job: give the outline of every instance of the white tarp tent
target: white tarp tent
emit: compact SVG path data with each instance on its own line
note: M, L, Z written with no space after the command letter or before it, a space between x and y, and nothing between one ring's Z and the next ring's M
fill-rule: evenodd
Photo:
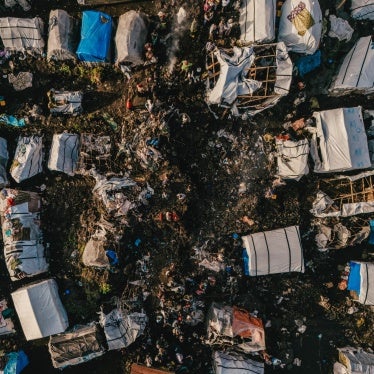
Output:
M313 135L311 142L311 153L314 163L314 171L318 173L342 171L369 168L371 164L366 133L362 116L361 107L355 107L351 108L341 108L313 113L313 115L316 120L317 131Z
M12 280L17 280L26 277L30 277L48 271L48 264L45 257L45 250L42 241L42 232L40 228L40 199L39 195L33 192L22 191L10 189L2 189L0 196L0 207L4 248L4 255L6 264Z
M116 63L120 64L123 63L130 63L133 65L139 65L143 63L144 45L146 41L148 30L144 15L133 10L131 10L120 16L115 37L116 59Z
M38 283L30 284L19 289L12 293L13 302L21 324L26 340L33 340L60 333L65 331L68 326L68 322L67 315L58 293L57 283L52 278Z
M59 9L51 10L49 17L48 42L47 47L47 58L50 60L61 60L76 59L76 56L74 52L76 48L75 41L77 31L76 28L76 22L74 18L69 15L66 11Z
M338 348L339 356L339 362L334 363L334 374L370 374L374 373L374 353L365 352L362 348L345 347L343 348Z
M257 43L274 41L275 35L275 24L276 4L276 0L243 0L240 9L240 14L239 21L241 33L240 38L241 42L257 42Z
M83 95L81 91L59 91L52 88L48 93L49 100L48 105L51 114L69 114L76 115L82 112L82 105Z
M42 137L36 136L32 136L28 137L19 137L15 154L10 170L11 175L15 181L19 183L38 174L38 173L42 172Z
M297 53L308 54L312 54L316 52L319 46L322 32L322 12L318 0L286 0L282 7L279 28L278 40L284 42L289 50Z
M64 133L60 134L54 134L52 142L48 164L48 168L51 170L60 171L72 176L76 171L79 153L79 136L75 134Z
M264 374L264 363L255 361L244 355L236 352L228 352L214 351L213 356L213 366L215 374Z
M337 75L331 85L329 90L331 94L338 95L350 94L352 91L365 94L370 93L374 91L374 51L372 38L370 35L359 39L345 57Z
M13 52L27 52L38 55L42 54L44 49L43 30L44 26L41 18L37 17L31 19L27 18L19 18L8 17L4 18L0 18L0 36L6 50Z
M250 276L256 276L280 273L293 272L304 272L304 261L299 229L299 226L291 226L289 227L247 235L242 237L244 248L243 258L245 266L245 273Z
M365 19L374 20L374 0L351 0L351 16L355 19L360 20Z
M100 312L100 323L104 330L109 350L115 350L127 347L134 342L139 336L143 334L145 327L148 322L148 318L146 314L136 312L132 313L128 313L117 308L106 315L102 312Z
M309 172L308 162L309 148L309 143L307 139L303 139L296 141L288 140L276 139L277 163L277 169L278 167L277 175L284 179L291 179L300 180L303 175L307 175Z
M7 147L7 141L3 138L0 137L0 188L2 188L8 185L8 181L6 169L8 163L9 155Z
M374 305L374 263L363 262L355 261L350 261L350 271L348 279L348 290L355 291L358 296L358 302L364 305Z

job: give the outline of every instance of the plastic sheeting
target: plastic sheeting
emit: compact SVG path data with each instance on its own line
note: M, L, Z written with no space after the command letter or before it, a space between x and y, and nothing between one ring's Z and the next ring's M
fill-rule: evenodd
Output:
M131 10L120 16L115 37L116 57L116 63L130 63L133 65L138 65L143 64L144 45L146 41L148 30L145 20L145 16L138 12Z
M311 153L314 163L314 171L320 173L338 171L343 171L367 168L371 166L367 139L360 106L351 108L342 108L318 112L312 114L316 120L317 132L313 135L311 143Z
M43 53L44 48L43 31L44 26L41 18L37 17L31 19L25 18L19 18L8 17L4 18L0 18L0 36L6 50L12 52L20 52L24 53L26 52L39 55Z
M304 139L297 141L276 139L277 161L277 166L278 170L277 173L281 178L286 179L291 179L300 180L303 175L307 175L309 172L309 168L307 163L308 159L309 151L309 143L307 139Z
M63 369L67 367L80 364L101 356L105 353L104 344L105 339L101 332L96 324L85 326L79 326L72 331L50 337L48 347L51 357L53 366L59 369Z
M262 374L265 372L264 367L264 363L255 361L244 355L234 352L223 352L215 351L213 354L213 366L215 374Z
M211 345L220 344L224 344L235 345L236 349L243 351L247 353L254 352L266 349L265 344L265 335L262 322L260 319L252 316L245 310L235 307L233 307L216 303L212 303L207 316L207 343ZM243 338L241 343L235 343L234 338L239 337Z
M368 305L374 305L374 263L351 261L351 271L349 275L348 282L348 289L351 290L356 291L359 297L358 300L361 304ZM356 289L359 284L359 290Z
M19 289L12 293L13 302L21 324L26 340L33 340L60 333L65 331L68 326L68 321L66 312L58 294L58 290L57 283L52 279L48 279L34 284L30 284Z
M341 18L339 18L334 15L330 15L329 17L330 23L330 30L328 34L329 37L338 38L339 41L344 41L342 40L349 41L353 35L354 29L350 26L349 22Z
M42 242L42 232L40 228L40 198L36 193L9 189L2 189L0 196L0 206L4 247L4 255L6 264L12 280L17 280L26 277L30 277L48 271L48 264L45 257L45 251Z
M89 10L83 12L81 32L81 38L76 53L79 60L87 62L102 62L100 63L110 62L110 48L112 28L112 18L108 15L102 12Z
M351 16L356 19L359 20L365 19L374 20L374 0L351 0Z
M82 103L83 95L81 91L59 91L52 89L48 93L49 101L48 106L52 114L69 114L76 115L82 112Z
M26 355L24 351L21 350L17 352L11 352L6 355L7 357L7 362L3 372L5 374L18 374L29 364L29 360L27 355Z
M85 266L91 266L101 268L109 268L110 265L109 260L106 254L107 245L106 232L105 227L99 227L95 232L93 236L89 239L85 246L82 256L82 261Z
M374 371L374 354L366 352L361 348L345 347L343 348L338 348L339 356L339 360L342 365L346 368L346 372L340 365L334 366L334 374L342 374L340 373L349 374L372 374Z
M138 337L142 335L148 322L148 318L146 314L136 312L129 314L119 309L115 309L106 315L102 312L100 314L100 323L104 330L109 350L115 350L127 347L133 343Z
M240 9L239 23L241 32L240 40L243 42L257 42L257 43L274 41L275 35L275 24L276 4L276 0L243 0Z
M299 229L298 225L269 231L256 233L242 237L243 243L248 260L248 264L244 270L247 275L252 276L268 275L269 274L293 272L304 272L304 261Z
M50 11L49 18L48 40L47 49L47 58L50 60L62 60L75 59L76 57L75 53L74 53L76 45L75 36L77 31L76 29L77 23L74 18L69 15L66 11L59 9Z
M301 1L297 0L286 0L282 7L279 28L278 40L284 42L289 50L297 53L314 54L319 47L322 31L322 14L320 6L317 0L305 0Z
M63 172L69 175L74 175L77 165L79 149L79 136L75 134L64 133L60 134L54 134L52 142L48 164L48 169Z
M2 314L8 309L7 301L5 299L1 299L3 300L0 300L0 336L10 334L15 332L14 327L14 325L12 319L7 316L6 315L5 317L6 313Z
M329 91L335 95L342 95L351 93L352 91L367 94L374 91L374 51L372 38L370 35L359 39L345 57L337 75L331 85Z
M42 171L42 137L36 136L31 136L29 137L20 137L18 140L17 146L12 164L11 163L10 173L14 180L19 183L38 174Z
M0 137L0 188L2 188L8 185L9 183L7 176L6 168L8 163L9 155L7 147L7 141L3 138Z
M298 70L298 74L302 77L306 74L314 70L320 66L321 64L321 51L317 50L314 54L310 55L306 55L301 57L296 61L295 65L296 65Z

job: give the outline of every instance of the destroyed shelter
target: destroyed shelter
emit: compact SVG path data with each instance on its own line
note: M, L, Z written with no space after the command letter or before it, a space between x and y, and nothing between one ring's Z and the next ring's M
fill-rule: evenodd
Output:
M342 348L338 348L338 355L339 361L334 364L334 374L371 374L374 370L374 354L369 352L364 351L362 348L346 347Z
M354 292L358 296L357 301L364 305L374 305L374 284L372 280L374 277L374 263L363 262L355 261L350 261L350 270L348 280L348 285L347 289Z
M57 115L61 114L62 115L75 115L80 114L83 110L82 106L83 94L81 91L61 91L52 89L47 92L49 101L48 102L48 107L51 114Z
M214 374L242 374L247 373L260 374L264 374L265 370L263 362L259 362L254 360L243 354L238 353L234 351L233 352L229 351L228 352L220 351L214 351L212 355L213 360L213 364Z

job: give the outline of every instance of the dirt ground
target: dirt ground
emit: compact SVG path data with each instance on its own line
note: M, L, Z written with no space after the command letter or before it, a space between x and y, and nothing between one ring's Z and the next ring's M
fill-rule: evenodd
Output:
M160 46L158 63L135 69L128 81L119 68L112 66L91 67L73 63L47 62L45 58L14 60L15 71L30 71L34 74L33 87L16 93L5 78L0 80L0 94L7 98L7 113L27 117L33 105L38 104L40 111L38 118L22 129L0 125L0 136L7 139L10 154L14 153L18 134L42 134L46 153L50 146L53 134L59 132L109 134L113 145L111 159L102 171L114 176L126 171L143 189L148 183L155 191L148 203L129 213L126 224L120 224L120 240L112 242L121 263L114 272L84 267L80 259L85 244L94 231L94 224L106 210L92 193L94 179L86 175L69 176L49 171L45 164L43 173L18 185L13 181L10 186L39 192L42 185L42 227L50 258L50 275L57 280L62 301L68 313L70 326L96 321L100 306L110 310L116 297L131 299L136 292L127 284L144 276L150 293L142 305L150 320L146 334L121 352L109 352L99 359L65 370L70 373L127 373L131 362L144 363L148 355L156 358L161 335L167 342L166 359L153 365L183 372L173 352L180 348L185 357L192 355L192 363L185 372L207 374L211 372L211 348L203 344L205 329L201 324L194 329L182 325L185 342L177 340L170 325L160 327L155 320L160 309L159 286L164 283L163 272L173 264L172 281L187 287L187 278L193 280L192 295L196 285L214 275L216 283L206 288L203 299L206 309L211 301L223 302L244 307L272 325L265 329L267 352L284 363L283 367L266 365L266 372L330 373L336 356L336 348L348 345L373 348L374 313L372 308L354 303L358 310L351 315L346 312L353 302L348 292L337 289L342 269L349 260L372 260L373 249L365 243L356 247L320 253L316 248L309 210L318 185L318 176L311 173L297 182L288 182L276 189L276 199L268 199L265 193L273 184L276 164L268 157L273 147L263 139L264 134L280 134L286 116L292 108L295 95L294 81L292 92L275 106L249 119L223 117L215 118L204 102L205 82L189 84L178 69L171 78L167 73L169 58L167 49ZM245 277L242 270L240 235L299 224L301 230L306 268L304 275L295 273L260 277ZM196 67L205 68L205 46L209 29L202 26L202 4L198 1L161 1L133 1L133 2L95 8L113 16L115 21L128 9L141 10L151 16L151 24L157 21L157 12L164 8L171 18L182 4L188 11L189 23L196 17L199 21L199 36L192 37L188 28L182 35L175 53L178 63L186 59ZM374 109L373 97L357 95L341 98L328 97L325 91L341 59L360 35L368 35L372 24L353 24L356 31L350 43L333 43L329 37L322 42L323 61L318 69L304 78L308 94L317 98L321 110L340 107L361 105L364 109ZM14 318L17 325L17 335L0 338L0 350L24 349L31 361L24 373L54 373L45 340L25 342L19 322ZM84 92L84 113L76 117L51 117L48 110L47 91L51 88L71 90L79 89ZM0 16L42 17L46 25L50 9L64 9L78 18L86 7L78 6L74 0L34 0L27 15L19 8L10 10L0 5ZM149 79L157 83L153 99L162 114L172 106L180 111L168 118L166 126L150 126L147 120L149 114L144 108L145 98L133 94L137 83ZM158 138L158 150L163 157L154 164L143 165L140 159L126 147L139 137ZM232 268L231 277L228 272L214 273L198 268L193 257L197 247L212 253L221 253ZM28 280L10 283L4 261L0 261L0 296L6 296ZM159 213L175 212L180 219L173 222L158 219ZM183 298L170 292L165 294L173 306L183 304ZM139 271L139 263L147 254L151 257L146 272ZM320 1L322 10L335 9L335 1ZM299 333L294 320L302 320L307 327L305 333ZM9 73L11 68L8 61L0 66L2 75ZM126 109L127 98L132 98L134 110ZM187 113L191 120L184 124L181 113ZM242 220L245 215L254 221L250 226ZM301 359L301 367L295 364L294 358ZM185 199L178 199L177 194L185 194ZM321 303L322 298L328 298L328 303Z

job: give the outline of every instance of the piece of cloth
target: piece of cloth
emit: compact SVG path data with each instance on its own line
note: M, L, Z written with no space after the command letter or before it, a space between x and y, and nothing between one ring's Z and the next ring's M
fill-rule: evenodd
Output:
M22 91L26 89L27 88L32 87L32 83L33 75L31 72L21 72L17 74L19 75L9 74L8 76L8 80L9 82L13 87L16 91Z
M335 38L338 38L339 42L344 40L348 42L351 38L354 31L354 29L350 26L349 22L341 18L339 18L334 15L330 15L329 17L331 26L330 27L330 32L329 30L328 36Z

